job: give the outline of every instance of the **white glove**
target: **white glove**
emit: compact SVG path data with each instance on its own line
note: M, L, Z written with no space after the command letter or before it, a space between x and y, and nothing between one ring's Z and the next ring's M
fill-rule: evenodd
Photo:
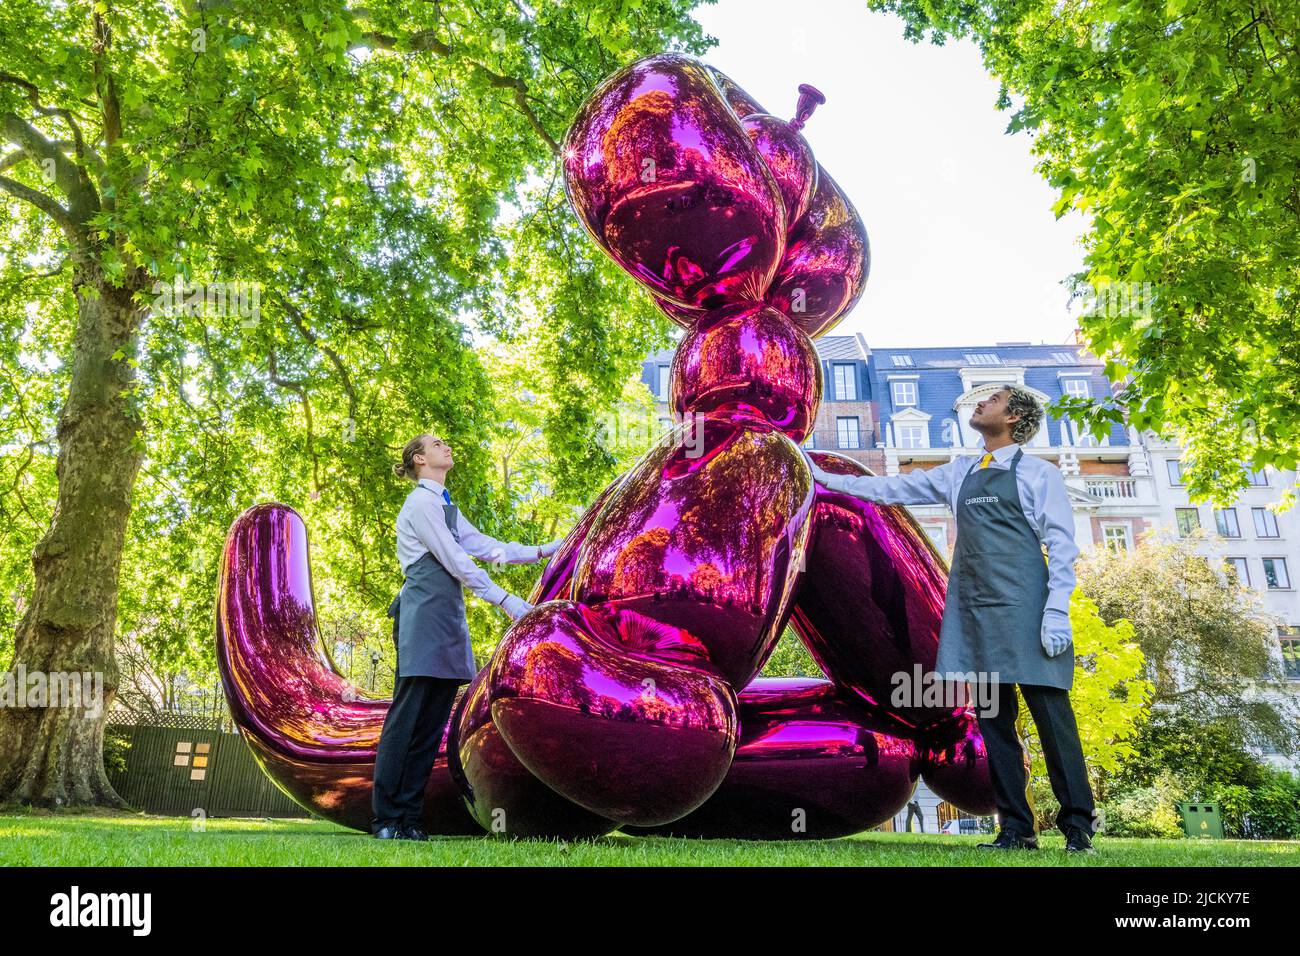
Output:
M1041 630L1041 643L1048 657L1054 657L1068 649L1072 642L1072 634L1070 620L1067 613L1059 609L1048 609L1044 612Z
M511 593L500 605L513 620L517 620L524 614L531 610L534 606L525 600Z
M562 538L539 546L539 559L548 557L557 552L566 539Z

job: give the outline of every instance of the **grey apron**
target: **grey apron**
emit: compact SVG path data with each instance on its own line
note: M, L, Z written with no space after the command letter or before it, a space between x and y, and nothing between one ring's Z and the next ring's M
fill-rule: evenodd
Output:
M464 682L472 681L477 672L469 634L462 584L429 551L406 570L404 585L388 609L388 615L394 619L393 631L397 649L398 677L425 676L459 679ZM458 543L460 538L457 522L458 510L454 504L443 504L445 522Z
M1026 519L1018 491L1017 470L1024 449L1016 452L1008 469L974 466L963 481L956 501L957 534L935 670L941 674L975 672L977 678L1005 683L1022 683L1071 689L1074 672L1073 646L1055 657L1049 657L1041 644L1041 628L1048 592L1048 573L1039 537Z

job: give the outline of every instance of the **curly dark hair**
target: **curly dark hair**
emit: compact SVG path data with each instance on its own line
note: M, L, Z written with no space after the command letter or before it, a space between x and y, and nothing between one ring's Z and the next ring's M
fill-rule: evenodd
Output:
M1040 428L1044 417L1044 408L1031 393L1020 387L1010 383L1000 386L1009 392L1006 412L1008 416L1019 415L1019 419L1011 424L1011 439L1020 445L1031 440Z

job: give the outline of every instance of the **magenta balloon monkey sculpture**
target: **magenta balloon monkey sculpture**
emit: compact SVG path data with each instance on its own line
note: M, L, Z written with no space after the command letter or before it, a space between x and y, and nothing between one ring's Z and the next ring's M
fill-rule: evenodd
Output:
M581 108L564 141L562 159L569 200L596 243L649 291L666 314L687 330L672 365L670 401L682 421L597 498L551 560L530 597L535 607L512 624L491 660L461 695L425 794L429 831L582 837L611 831L767 839L836 837L877 826L904 807L921 775L935 792L969 813L994 811L985 752L971 709L896 691L934 666L947 576L943 561L905 509L878 506L816 486L797 445L811 433L822 392L822 370L812 339L833 327L858 301L870 266L867 236L856 210L815 159L801 131L823 96L802 85L794 120L769 115L724 75L690 58L668 54L640 60L607 79ZM367 829L375 746L388 702L357 691L333 668L317 634L304 523L290 508L263 504L237 518L224 552L218 611L219 662L233 717L267 773L304 808L349 826ZM755 679L789 622L829 679ZM866 473L848 458L813 452L828 472Z

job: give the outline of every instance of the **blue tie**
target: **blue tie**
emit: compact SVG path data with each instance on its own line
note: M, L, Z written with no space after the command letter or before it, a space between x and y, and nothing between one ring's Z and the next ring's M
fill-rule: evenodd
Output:
M452 504L450 495L449 490L444 489L442 495L447 505Z

